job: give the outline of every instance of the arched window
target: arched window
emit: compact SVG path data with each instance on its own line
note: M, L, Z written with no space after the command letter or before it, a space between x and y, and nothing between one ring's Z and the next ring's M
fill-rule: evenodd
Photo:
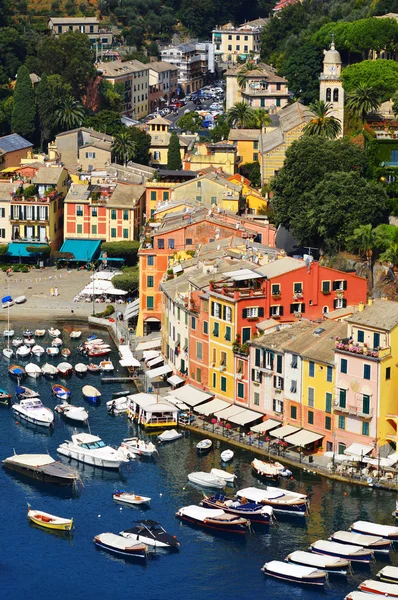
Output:
M334 102L338 102L339 100L339 90L338 88L334 88L333 93L333 100Z
M328 306L324 306L322 310L323 314L325 314L329 312L329 310Z
M327 88L326 91L326 101L329 102L331 101L331 88Z

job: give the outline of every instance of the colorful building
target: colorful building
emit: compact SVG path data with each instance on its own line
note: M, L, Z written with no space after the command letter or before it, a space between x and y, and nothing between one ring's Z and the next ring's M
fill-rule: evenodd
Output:
M137 60L133 60L122 62L116 60L107 62L101 62L97 64L97 70L103 80L113 85L117 84L123 84L124 88L124 101L122 114L132 116L136 119L140 119L144 117L148 114L149 98L149 65L144 64Z
M222 173L207 173L194 179L175 185L171 191L171 201L186 201L192 205L205 206L209 208L220 208L239 214L245 209L244 200L241 192L242 186L228 180Z
M187 153L184 158L183 164L183 168L187 170L200 171L211 167L215 169L221 169L226 175L232 175L237 172L239 162L239 158L236 144L226 141L212 143L204 142L199 142L195 144L195 149Z
M150 155L152 165L161 166L159 165L166 166L168 162L168 150L170 142L171 134L169 131L171 121L160 116L150 120L148 124L148 132L151 138ZM185 155L192 146L197 136L182 135L178 135L180 143L180 152L181 160L183 160Z
M260 39L261 31L268 22L268 19L260 18L255 20L247 22L235 28L231 23L213 29L212 34L212 40L215 49L214 51L216 62L227 63L243 62L260 54Z
M247 163L259 162L259 151L260 137L262 133L261 129L235 129L231 128L228 137L229 141L236 144L241 166Z
M170 102L177 95L178 83L178 70L176 66L163 61L156 61L149 63L149 110L152 112Z
M282 108L288 104L289 94L287 80L280 76L276 75L276 69L268 64L258 62L252 70L245 70L245 64L230 68L226 73L226 109L228 110L236 103L241 101L245 102L254 108L262 108L269 109ZM238 80L241 74L245 74L245 80L243 85L239 85Z
M3 169L14 167L19 167L22 159L25 159L32 150L33 144L18 134L14 133L12 134L0 137L0 162Z

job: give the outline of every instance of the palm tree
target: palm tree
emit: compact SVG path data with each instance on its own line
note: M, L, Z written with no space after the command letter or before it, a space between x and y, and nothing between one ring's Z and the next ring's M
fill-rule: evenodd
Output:
M310 108L312 117L311 119L304 128L304 133L308 135L316 135L325 137L329 139L335 139L341 132L341 125L340 120L330 114L333 109L333 105L322 100L318 100L310 104L309 108Z
M253 116L251 126L256 129L263 129L263 127L269 125L271 121L269 116L268 111L263 108L257 108L253 109Z
M257 69L257 65L252 61L250 61L241 68L240 68L238 73L237 76L237 82L239 86L241 89L245 88L246 84L246 80L249 73Z
M380 255L380 260L388 262L392 264L394 268L398 267L398 243L393 243L386 249L384 253Z
M84 119L85 113L84 108L81 103L72 96L69 95L63 98L58 108L55 112L55 120L57 125L64 131L76 128L81 126Z
M234 126L239 129L249 127L254 117L254 110L246 102L242 101L240 102L236 102L229 110L227 114L227 121L230 126Z
M128 130L122 131L119 134L115 135L114 140L112 144L112 151L114 155L116 162L122 161L125 167L129 160L131 160L136 156L137 148L137 143L133 139L129 131Z
M347 93L346 106L350 113L358 117L361 121L362 125L364 125L367 114L373 111L377 111L381 103L380 92L374 87L361 83L353 90Z

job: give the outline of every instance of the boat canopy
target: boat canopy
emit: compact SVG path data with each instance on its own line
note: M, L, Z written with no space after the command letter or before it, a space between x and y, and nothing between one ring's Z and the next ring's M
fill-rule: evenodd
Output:
M178 389L173 390L173 396L179 400L183 401L186 404L191 407L194 407L199 404L214 397L214 394L208 393L198 389L191 385L188 384Z
M254 487L249 487L241 490L237 491L236 495L240 498L245 498L254 502L260 503L264 500L273 500L284 497L284 492L277 489L270 491L265 489L261 489Z
M356 546L347 544L342 544L335 542L324 540L318 540L312 544L312 547L318 550L328 552L333 552L337 553L341 556L350 556L363 553L364 548L360 546Z
M343 561L340 557L335 557L324 555L317 554L304 551L295 551L289 554L289 559L295 562L300 562L310 564L315 567L320 568L327 568L331 566L337 565Z
M264 565L266 569L275 573L285 576L292 576L298 579L307 577L313 574L317 571L317 568L309 567L298 565L293 564L280 561L270 561Z
M284 438L286 442L295 446L303 447L307 445L311 444L323 438L325 435L312 432L305 429L303 429L291 435ZM275 435L277 435L278 431L275 431Z
M9 295L6 296L2 298L2 303L10 302L12 301L12 297Z
M398 567L390 566L392 565L387 565L381 569L377 575L379 576L382 575L386 577L390 577L398 580Z
M182 507L179 511L180 514L194 519L203 522L208 518L218 518L222 517L225 513L222 509L211 509L200 507L196 505L189 505L191 506Z
M16 464L30 466L35 467L39 467L52 464L56 461L53 458L47 454L23 454L19 455L14 455L4 460L10 463L11 462Z
M201 405L195 408L195 411L202 415L209 416L215 412L228 407L229 403L224 401L220 399L214 399Z
M257 433L265 433L282 425L282 423L283 422L272 419L267 419L267 420L261 423L250 428L252 432Z
M376 523L364 521L357 521L351 525L351 529L358 531L362 531L372 535L379 536L383 536L398 535L398 527L394 526L383 525Z

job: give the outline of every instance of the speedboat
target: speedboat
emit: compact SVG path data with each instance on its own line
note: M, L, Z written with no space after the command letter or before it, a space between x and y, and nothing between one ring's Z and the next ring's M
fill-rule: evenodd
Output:
M109 360L104 360L99 363L99 365L102 371L112 371L114 370L114 366L112 362Z
M311 551L315 553L333 556L343 558L353 562L370 563L373 558L373 552L362 547L344 544L323 540L319 540L310 545Z
M59 348L57 347L50 346L46 348L46 353L50 356L55 356L59 354Z
M57 450L59 454L86 464L92 465L97 467L118 469L122 464L129 461L120 452L105 444L101 438L87 433L72 434L72 441L66 441L59 446Z
M224 488L226 484L225 480L206 472L193 472L187 475L190 482L203 487L207 487L220 489Z
M24 338L24 344L29 347L31 347L35 345L35 339L32 337L28 337Z
M265 575L287 581L307 585L312 585L325 586L327 576L324 571L313 567L307 567L275 560L264 564L261 570Z
M119 490L113 493L113 499L118 502L130 505L144 505L142 504L149 505L152 498L136 494L132 492L128 492L121 490Z
M35 398L39 398L39 392L36 391L29 388L25 386L17 386L16 389L16 395L18 399L22 400Z
M391 541L395 541L398 540L398 527L378 524L372 522L362 521L357 521L352 524L349 529L355 533L373 535L387 539Z
M11 405L11 401L12 395L5 390L0 388L0 405L10 407Z
M81 331L72 331L70 334L70 338L73 339L77 339L81 337L82 333Z
M338 531L332 534L329 539L336 542L346 544L357 545L378 552L388 553L391 548L391 543L390 541L378 536L361 534L345 531Z
M382 581L389 583L394 583L398 584L398 567L388 565L384 567L375 575Z
M129 399L126 397L123 397L111 400L106 403L107 409L109 414L113 415L126 414L130 405Z
M204 454L210 451L212 447L213 442L209 439L204 439L197 443L196 448L198 453L200 454Z
M34 333L35 337L44 337L46 332L45 329L36 329Z
M72 405L65 401L63 403L55 407L55 411L63 415L70 420L85 424L87 421L89 416L88 413L84 407L76 407Z
M38 357L42 356L45 352L44 348L42 346L35 344L32 348L32 353L33 355Z
M75 372L79 375L87 374L88 366L83 363L77 363L74 368L75 368Z
M145 560L147 559L147 555L148 549L146 545L142 543L135 543L131 540L112 533L103 533L96 536L93 541L97 547L119 555L130 558Z
M71 393L67 388L60 384L54 384L52 387L52 393L58 398L63 400L67 400L70 397Z
M19 455L16 454L3 460L3 467L40 482L63 485L64 486L75 485L79 480L79 476L76 471L54 459L48 454L23 454Z
M240 502L227 497L222 494L217 494L209 497L205 496L201 503L202 506L206 508L221 509L228 513L242 517L256 523L269 524L273 511L272 507L252 502Z
M8 329L3 331L3 336L6 337L13 337L15 332L15 331L11 329Z
M220 453L221 460L226 463L231 461L232 460L234 456L234 452L232 450L228 449Z
M287 477L292 475L292 472L279 462L275 461L262 461L255 458L251 464L253 470L259 475L269 479L277 480L281 476Z
M7 347L3 349L3 355L8 359L9 359L14 355L14 351L11 348Z
M237 494L238 498L245 499L264 504L272 507L274 511L283 514L288 514L300 516L306 516L308 505L308 499L306 495L279 488L269 487L262 489L254 487L249 487L238 491Z
M325 555L320 555L309 552L301 551L295 551L288 555L285 560L291 563L309 567L319 568L323 571L334 574L347 575L347 572L350 568L350 561L339 557L333 557Z
M220 469L214 468L212 468L210 472L213 475L223 480L228 483L233 483L236 478L236 475Z
M176 513L176 517L189 523L197 525L221 532L227 533L246 534L249 524L248 520L225 512L221 509L209 509L194 505L190 505L179 509Z
M93 402L97 402L100 400L101 396L101 392L94 387L89 385L87 385L82 388L83 397L84 396L86 400Z
M54 347L61 347L63 343L62 339L58 337L57 337L53 339L51 344L53 348Z
M61 354L64 358L68 358L71 354L71 352L69 348L64 348L61 350Z
M73 366L70 363L66 362L62 362L57 366L58 372L59 374L64 377L72 374L73 370Z
M119 451L123 453L127 458L130 458L131 454L142 456L153 456L153 454L158 453L156 446L151 442L148 443L136 437L130 438L125 438L120 446Z
M59 337L61 334L60 330L52 328L51 327L48 331L50 337L55 338Z
M90 373L99 373L101 370L100 366L93 363L91 363L88 365L88 369Z
M25 377L26 373L24 368L18 365L12 364L8 369L8 374L16 378L21 378Z
M172 430L166 430L156 437L161 442L170 442L179 439L184 436L183 435L183 434L178 432L174 429L170 429Z
M19 404L12 405L13 413L19 418L36 425L46 427L50 427L53 425L54 415L52 411L48 408L44 407L40 399L36 397L31 399L20 400Z
M56 367L55 366L48 363L45 363L43 367L42 368L42 374L48 377L53 377L58 374L58 371Z
M28 508L27 516L30 521L37 525L47 529L63 531L70 532L73 528L73 518L69 519L61 518L43 511L33 510L30 508Z
M41 369L37 364L33 363L28 363L25 368L26 374L32 378L36 378L40 377L42 373Z
M356 590L354 590L345 596L344 600L377 600L381 597L380 596L375 594L371 594L364 592Z
M89 357L100 357L105 356L109 354L111 350L110 348L105 348L103 349L90 349L87 353Z
M120 532L121 536L128 539L132 539L143 543L152 547L173 550L178 550L180 546L180 543L175 536L168 534L162 526L158 522L151 520L145 520L140 522L135 527Z
M23 338L14 338L12 342L12 345L17 348L18 347L22 345L23 345Z
M18 347L16 351L16 355L20 357L20 358L24 358L28 356L31 352L30 348L27 346L23 344L23 345Z

